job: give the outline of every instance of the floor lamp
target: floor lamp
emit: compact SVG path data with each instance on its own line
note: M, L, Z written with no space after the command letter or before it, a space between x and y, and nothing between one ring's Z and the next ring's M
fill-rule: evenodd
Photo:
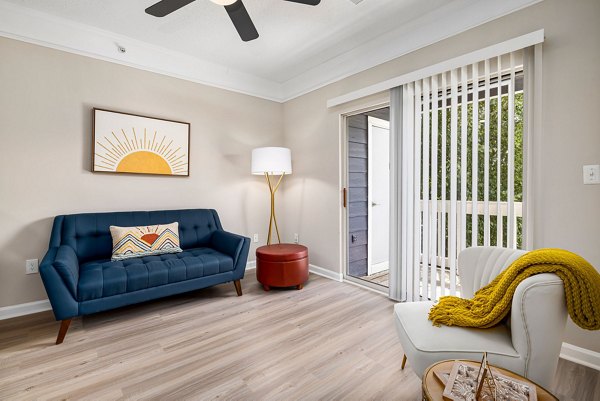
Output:
M291 158L291 153L290 149L281 147L263 147L252 150L252 174L265 176L270 191L271 209L267 241L267 245L271 245L272 228L275 227L278 243L281 243L280 235L277 224L275 212L275 194L281 183L284 175L292 173ZM275 185L275 176L280 176Z

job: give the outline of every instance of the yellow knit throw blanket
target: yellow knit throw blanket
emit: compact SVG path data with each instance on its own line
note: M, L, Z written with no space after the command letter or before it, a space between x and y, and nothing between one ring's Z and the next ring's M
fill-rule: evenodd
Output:
M515 261L489 284L477 291L472 299L467 299L451 296L442 297L431 309L429 313L429 319L437 326L441 325L486 328L496 325L504 319L510 311L513 296L518 285L526 278L539 273L554 273L563 279L568 312L574 322L580 327L590 330L600 330L600 275L593 266L580 256L562 249L539 249L527 253Z

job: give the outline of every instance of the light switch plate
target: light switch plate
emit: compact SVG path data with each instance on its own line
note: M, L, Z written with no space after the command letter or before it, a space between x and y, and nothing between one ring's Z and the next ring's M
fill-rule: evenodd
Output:
M587 166L583 166L583 182L585 185L600 184L600 165L585 165Z

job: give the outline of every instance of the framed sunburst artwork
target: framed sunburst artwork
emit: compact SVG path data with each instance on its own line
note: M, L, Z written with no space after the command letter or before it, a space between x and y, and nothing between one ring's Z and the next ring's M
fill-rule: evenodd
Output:
M92 168L93 172L189 176L189 151L190 127L189 123L161 119L126 113L94 108L93 113L93 143Z

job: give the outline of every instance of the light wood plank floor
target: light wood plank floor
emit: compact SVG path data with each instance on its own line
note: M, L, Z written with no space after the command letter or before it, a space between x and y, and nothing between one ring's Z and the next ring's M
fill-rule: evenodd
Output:
M420 381L409 368L400 371L402 351L397 339L392 319L392 302L385 297L348 284L336 282L312 275L304 290L274 290L265 294L256 281L252 270L243 282L244 296L238 298L231 283L178 296L74 320L64 344L57 346L53 345L58 327L50 312L0 321L0 400L86 399L91 400L141 399L162 400L338 400L420 400ZM561 360L555 390L563 400L583 401L600 392L598 372Z

